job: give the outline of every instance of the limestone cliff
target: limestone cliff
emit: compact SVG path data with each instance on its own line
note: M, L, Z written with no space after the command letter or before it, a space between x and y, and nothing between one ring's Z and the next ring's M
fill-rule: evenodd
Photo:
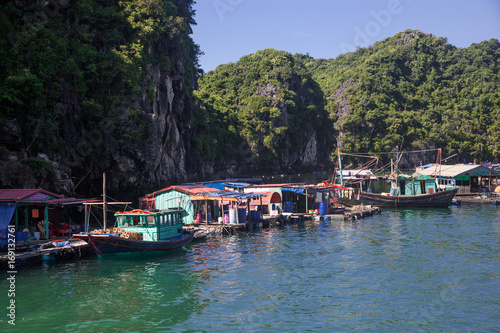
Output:
M189 36L193 19L192 0L164 1L160 0L127 2L91 0L80 1L58 0L31 2L19 0L1 6L0 25L3 63L0 67L2 86L0 128L0 187L40 187L61 193L100 196L102 173L106 171L109 193L118 198L133 199L149 191L186 179L192 110L191 94L197 72L198 48Z

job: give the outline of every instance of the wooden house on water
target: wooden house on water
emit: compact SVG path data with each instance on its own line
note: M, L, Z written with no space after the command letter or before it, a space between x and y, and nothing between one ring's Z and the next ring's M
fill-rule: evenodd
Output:
M73 232L79 232L85 219L84 215L86 211L83 204L98 201L93 199L85 199L65 198L64 196L41 189L0 189L0 238L5 234L1 231L6 229L9 224L14 225L17 233L16 238L19 242L32 237L49 239L51 235L56 236L64 236L69 235Z
M284 208L283 191L282 192L283 187L291 186L296 185L302 185L306 183L278 183L276 184L261 184L255 185L251 187L246 187L244 190L245 193L255 192L256 193L262 193L266 195L263 199L263 203L269 200L267 207L268 214L273 215L278 215L282 213ZM255 202L252 204L256 204Z
M459 187L458 194L475 194L487 192L493 192L496 187L500 184L500 171L494 170L481 165L473 164L445 165L435 164L427 167L427 168L417 171L417 174L433 177L436 177L439 187L442 188L449 186L454 186Z
M252 198L256 198L264 195L260 194L233 192L221 190L211 187L199 184L192 184L190 185L175 185L147 195L139 200L139 205L140 209L153 209L166 210L175 208L183 211L182 218L185 224L220 222L219 218L222 218L222 222L229 223L229 218L233 217L231 209L237 210L238 215L234 217L240 223L245 223L247 219L247 214L250 209L249 203Z
M183 210L182 218L185 224L193 223L195 219L195 205L193 201L191 201L191 197L202 193L206 193L214 191L214 188L203 185L195 184L197 185L179 185L171 186L155 192L146 195L139 199L139 209L151 209L166 210L175 208L178 209ZM206 209L212 211L216 208L211 206Z
M319 210L320 206L321 206L323 214L327 206L330 188L322 186L308 185L304 183L285 183L281 184L269 184L257 185L252 188L246 188L244 192L248 192L252 191L266 194L264 201L269 200L269 211L271 215L274 215L282 213L301 213L306 214L310 213L314 210Z

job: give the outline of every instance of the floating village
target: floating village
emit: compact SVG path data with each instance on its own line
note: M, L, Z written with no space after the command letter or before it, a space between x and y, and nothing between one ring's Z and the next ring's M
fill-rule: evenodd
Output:
M139 207L133 209L130 202L110 201L106 194L106 178L103 174L103 193L100 199L70 198L41 189L0 189L0 264L2 268L28 266L46 262L64 262L93 256L116 255L133 252L168 251L181 247L191 242L199 242L208 237L229 235L259 228L279 228L289 224L318 223L335 220L354 221L383 213L383 209L408 208L445 207L465 203L500 205L500 172L497 165L462 164L457 165L431 164L417 168L412 175L396 173L377 175L368 169L348 170L337 168L332 179L314 184L300 183L263 183L261 178L231 179L174 185L145 195L138 199Z

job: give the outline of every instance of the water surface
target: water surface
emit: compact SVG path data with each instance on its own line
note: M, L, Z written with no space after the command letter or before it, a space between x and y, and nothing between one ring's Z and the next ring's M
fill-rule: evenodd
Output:
M352 222L336 221L290 226L277 230L262 230L230 236L212 238L171 254L151 257L94 258L68 264L51 265L47 264L19 271L16 277L16 329L8 325L6 316L0 317L0 330L7 332L299 332L307 331L368 332L500 332L500 208L491 205L465 205L448 209L416 209L385 210L379 215ZM2 309L8 305L8 282L4 278L0 284Z

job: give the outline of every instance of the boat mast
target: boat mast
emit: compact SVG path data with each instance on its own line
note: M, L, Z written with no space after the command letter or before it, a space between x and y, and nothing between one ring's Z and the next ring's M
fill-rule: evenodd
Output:
M103 228L105 233L106 231L106 218L107 220L106 212L107 208L106 201L106 175L107 174L103 173Z
M107 209L107 204L114 205L112 204L119 205L128 205L133 203L131 202L110 202L108 203L106 197L106 175L107 174L103 173L103 192L102 196L103 198L102 202L83 203L83 205L88 205L88 219L86 216L86 224L85 226L86 230L88 227L87 223L90 223L90 211L92 207L92 205L102 205L103 207L103 228L104 232L106 231ZM88 231L87 229L86 232Z
M343 173L342 168L341 157L340 148L338 148L338 154L339 168L340 176L341 186L344 186Z

